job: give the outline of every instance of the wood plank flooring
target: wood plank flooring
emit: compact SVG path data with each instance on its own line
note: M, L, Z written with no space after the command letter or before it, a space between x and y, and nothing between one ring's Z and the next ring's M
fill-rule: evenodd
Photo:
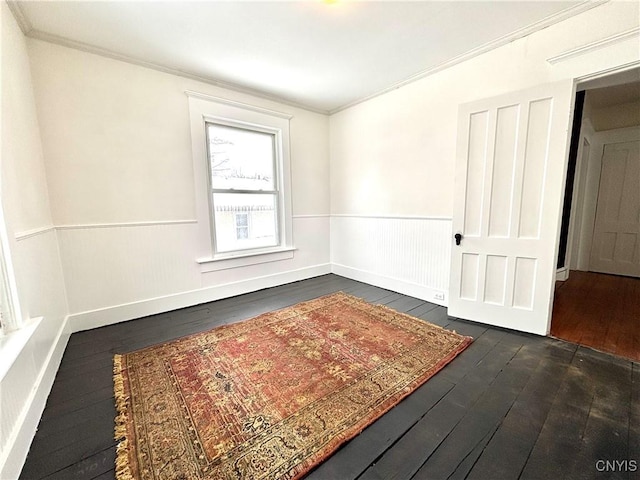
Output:
M602 351L611 353L640 362L640 278L619 276L579 271L571 271L568 281L557 282L555 296L551 332L552 336Z
M114 479L115 443L113 439L114 406L111 371L112 353L125 352L211 328L341 290L474 337L472 345L434 377L347 444L307 476L307 480L390 479L580 479L595 478L636 479L640 468L640 364L559 340L528 335L450 318L443 307L334 275L325 276L72 335L20 479L75 480ZM639 465L633 472L616 467L616 471L597 471L609 465L605 461Z

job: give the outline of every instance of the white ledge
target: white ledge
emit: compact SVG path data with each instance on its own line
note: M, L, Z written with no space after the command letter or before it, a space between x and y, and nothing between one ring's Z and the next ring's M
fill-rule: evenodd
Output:
M342 214L331 214L331 217L357 218L378 219L387 219L410 220L425 220L448 221L452 221L452 217L440 216L432 216L410 215L398 215L376 214L350 214L344 213Z
M24 348L42 320L42 317L37 317L24 322L22 327L16 330L0 336L0 381L2 380Z
M169 220L147 221L132 222L88 224L73 224L59 225L55 227L58 230L81 230L86 229L109 228L140 227L173 225L194 224L198 223L196 219L181 219L177 220Z
M602 48L631 39L640 35L640 27L636 27L631 29L605 38L567 51L555 56L548 58L547 62L553 65L570 59L578 56L583 55Z
M294 257L295 247L285 247L269 250L240 253L226 256L202 258L195 261L201 266L201 273L216 271L257 264L290 259Z
M51 225L51 226L42 227L21 232L15 234L16 240L21 240L34 237L35 236L43 234L50 232L55 231L55 226Z

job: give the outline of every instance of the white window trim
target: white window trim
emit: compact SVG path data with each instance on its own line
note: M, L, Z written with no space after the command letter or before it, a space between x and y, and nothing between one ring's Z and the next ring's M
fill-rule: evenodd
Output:
M0 308L4 314L0 327L0 382L2 380L20 354L40 323L41 318L24 321L22 315L11 255L9 239L2 205L0 205Z
M5 335L0 336L0 382L12 366L42 321L42 317L36 318L32 318L24 322L20 328Z
M289 126L291 115L195 92L187 91L189 106L194 174L197 227L197 249L196 262L200 264L203 272L280 260L284 260L282 253L293 256L294 250L292 228L290 143ZM211 211L209 169L205 126L206 122L219 123L223 122L250 127L264 127L270 130L278 130L280 137L281 159L277 169L278 181L280 191L278 220L280 245L248 251L241 251L216 254L214 250L213 237L213 221ZM216 262L215 267L205 265L211 262Z
M0 204L0 307L4 317L0 323L0 336L6 336L12 332L19 330L23 325L22 316L13 266L10 251L9 239L6 227L3 207Z
M284 260L293 258L296 248L292 247L283 247L276 249L270 249L269 251L259 252L252 251L249 253L244 252L236 255L230 258L200 258L195 261L200 264L202 273L210 272L245 266Z

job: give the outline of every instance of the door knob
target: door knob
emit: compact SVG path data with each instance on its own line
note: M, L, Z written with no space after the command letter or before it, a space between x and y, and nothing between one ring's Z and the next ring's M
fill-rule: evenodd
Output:
M457 246L459 246L463 237L464 236L460 233L456 233L454 236L456 243Z

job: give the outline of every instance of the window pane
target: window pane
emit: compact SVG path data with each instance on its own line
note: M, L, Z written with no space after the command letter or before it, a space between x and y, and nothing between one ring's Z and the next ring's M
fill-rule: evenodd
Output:
M239 227L248 227L248 214L246 213L239 214L237 213L235 217L236 219L236 225Z
M248 213L235 213L236 234L236 238L239 240L244 239L248 239L249 224Z
M211 170L211 184L214 189L269 190L275 190L274 153L275 135L232 127L213 124L207 124L207 132Z
M236 236L237 240L241 240L248 239L248 227L238 227L237 229Z
M215 237L216 241L216 252L220 253L241 250L273 246L278 245L277 230L276 194L253 194L213 193L213 200Z

